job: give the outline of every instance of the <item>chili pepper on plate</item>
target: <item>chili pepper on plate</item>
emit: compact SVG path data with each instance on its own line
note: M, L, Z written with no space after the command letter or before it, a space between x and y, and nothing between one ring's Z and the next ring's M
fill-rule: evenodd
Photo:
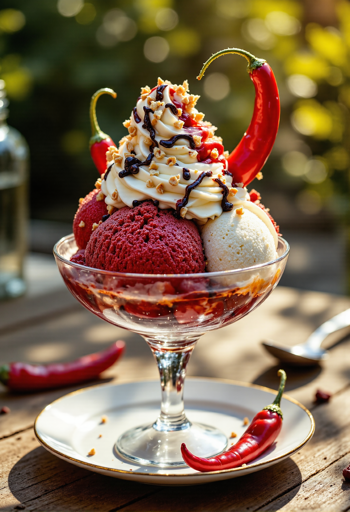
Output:
M196 470L203 472L215 471L235 468L255 459L269 448L276 439L280 432L282 427L283 414L280 407L280 403L284 389L286 380L286 374L284 370L279 370L280 382L278 393L273 403L263 408L263 410L256 414L248 428L237 442L229 450L211 458L201 458L194 455L189 451L184 442L181 446L181 450L183 458L187 465Z
M253 114L250 124L243 137L237 146L231 153L228 158L228 171L232 175L234 184L243 183L244 186L248 185L257 175L260 171L265 163L271 151L278 131L280 115L280 105L278 87L272 69L265 60L257 58L250 53L244 50L233 48L229 48L220 51L211 56L204 64L198 78L200 80L208 67L215 59L223 55L232 54L237 54L246 58L248 62L248 66L247 70L254 84L255 90L255 102Z
M125 343L119 340L103 351L85 356L73 361L65 363L57 363L45 365L36 365L18 362L14 362L0 367L0 382L7 386L10 390L14 391L29 392L39 390L56 388L64 386L76 384L97 378L101 373L110 367L120 358L124 351L125 347Z
M96 107L97 99L103 94L109 94L115 99L117 95L112 89L104 88L99 90L91 97L90 110L90 116L92 135L89 142L91 155L98 171L102 175L106 169L106 152L110 146L115 146L115 144L111 138L100 129L96 115Z

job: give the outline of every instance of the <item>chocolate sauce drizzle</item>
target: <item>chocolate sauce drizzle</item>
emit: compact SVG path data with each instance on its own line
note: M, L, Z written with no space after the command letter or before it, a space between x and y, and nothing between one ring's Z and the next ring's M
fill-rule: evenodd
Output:
M154 156L154 153L150 153L145 161L141 161L135 157L130 156L125 159L124 168L125 169L119 172L119 176L120 178L124 178L124 177L137 174L139 171L139 167L145 165L145 166L149 166Z
M150 108L144 106L143 109L145 114L144 115L144 123L141 127L145 129L150 133L150 137L152 141L152 146L151 144L150 150L153 154L153 151L154 147L158 147L158 143L155 139L155 131L151 123L149 116L150 113L154 113L154 111Z
M103 215L102 218L102 222L105 222L110 216L110 214L105 214L107 215Z
M183 179L189 181L191 177L190 170L186 168L183 168Z
M104 175L104 180L106 181L109 174L113 166L114 162L112 162L112 163L107 169Z
M141 118L139 116L137 112L137 108L136 105L133 109L133 115L136 123L140 123L141 122Z
M167 140L161 140L160 143L163 147L170 148L174 146L178 139L185 139L189 141L191 149L195 149L195 144L194 140L192 136L187 134L180 134L172 137L171 139Z
M202 182L205 177L211 177L212 175L212 171L206 171L208 172L203 171L194 182L186 187L185 194L182 200L179 199L176 203L176 215L179 219L181 217L180 213L182 208L187 205L189 198L191 192Z
M178 110L175 105L171 103L167 103L165 106L165 108L169 108L171 112L175 115L177 115L177 112Z
M167 84L164 84L157 87L156 97L156 101L162 101L163 99L163 92L164 90L167 86Z
M223 212L230 211L233 209L233 204L227 201L227 197L229 193L229 190L227 186L218 178L213 178L213 182L214 180L219 185L222 190L222 192L223 196L221 204Z
M132 204L134 208L140 205L146 201L149 201L150 199L147 199L143 200L133 200ZM151 199L152 202L154 205L154 206L158 207L159 205L159 201L155 199Z

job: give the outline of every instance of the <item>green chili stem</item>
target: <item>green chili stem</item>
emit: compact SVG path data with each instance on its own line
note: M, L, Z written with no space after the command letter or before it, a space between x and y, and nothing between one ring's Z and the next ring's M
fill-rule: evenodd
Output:
M242 56L247 59L248 63L248 67L247 69L249 73L261 66L267 61L263 59L256 58L256 57L250 53L244 50L235 48L227 48L216 53L211 56L204 64L201 70L199 75L197 77L198 80L201 80L206 70L211 63L216 59L221 56L229 54L237 54Z
M0 382L6 385L9 379L9 373L10 369L8 365L5 364L5 365L0 366Z
M103 94L109 94L114 98L118 97L117 96L116 92L111 89L107 88L103 88L95 92L91 99L90 108L90 120L91 124L92 136L90 140L90 146L95 143L105 139L109 136L103 132L100 128L97 120L96 111L96 104L99 97Z
M281 399L283 394L286 382L287 376L285 371L281 369L279 369L277 375L281 377L280 379L280 383L277 395L273 403L265 407L264 410L270 410L279 414L283 419L283 415L280 406Z

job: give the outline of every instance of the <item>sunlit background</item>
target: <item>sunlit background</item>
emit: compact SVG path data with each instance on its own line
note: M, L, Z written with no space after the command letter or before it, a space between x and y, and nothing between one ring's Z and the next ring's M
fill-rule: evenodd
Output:
M263 170L264 180L253 183L292 246L292 254L283 283L292 286L342 293L348 292L347 250L348 242L350 178L350 139L349 135L350 83L349 59L350 37L350 2L334 0L123 0L2 0L0 14L0 77L5 81L10 102L9 124L19 130L27 139L31 154L30 198L32 250L50 251L53 237L66 233L77 206L78 199L93 189L96 173L88 148L90 133L88 111L90 96L100 87L112 87L118 94L116 101L106 96L99 100L97 113L101 128L117 142L126 132L121 123L128 117L138 97L141 85L155 86L158 75L179 84L187 77L192 92L202 96L198 107L218 129L228 151L233 149L249 124L254 104L254 88L247 75L245 61L237 56L229 56L216 60L200 83L195 78L203 63L213 52L228 47L241 47L267 60L274 70L279 85L282 111L280 130L272 153Z

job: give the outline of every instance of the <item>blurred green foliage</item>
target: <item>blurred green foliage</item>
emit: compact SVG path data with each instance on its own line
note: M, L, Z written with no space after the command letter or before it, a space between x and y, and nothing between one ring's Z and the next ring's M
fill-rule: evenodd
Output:
M280 88L282 111L281 126L274 150L264 169L264 180L255 185L263 192L273 188L289 196L303 215L315 216L327 208L343 218L349 217L349 182L350 140L349 136L350 74L348 67L350 42L350 4L344 0L335 3L337 26L325 27L306 19L302 2L287 0L88 0L2 0L0 14L0 77L5 80L10 101L10 124L20 130L28 141L31 151L31 217L70 221L77 206L77 199L92 190L97 175L87 149L90 132L88 109L91 95L100 87L112 87L118 94L116 101L106 96L99 100L97 113L101 128L117 142L125 133L122 123L129 115L138 97L141 85L155 86L158 75L179 84L188 77L192 93L203 95L198 106L212 123L219 127L218 134L223 137L226 149L232 150L248 126L254 105L254 89L245 71L245 61L232 56L215 61L201 83L195 80L203 62L215 51L228 47L242 47L267 60L274 70Z

